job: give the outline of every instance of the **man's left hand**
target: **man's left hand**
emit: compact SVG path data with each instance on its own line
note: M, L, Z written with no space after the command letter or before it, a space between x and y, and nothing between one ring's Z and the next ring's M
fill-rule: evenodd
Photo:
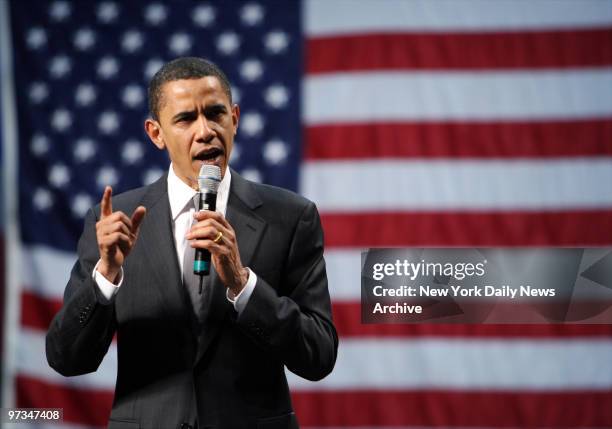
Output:
M248 279L248 270L241 263L239 251L236 239L235 231L222 214L214 211L200 211L193 214L197 222L192 227L186 237L190 242L191 247L196 248L206 249L210 251L213 265L222 282L231 292L235 296L242 290Z

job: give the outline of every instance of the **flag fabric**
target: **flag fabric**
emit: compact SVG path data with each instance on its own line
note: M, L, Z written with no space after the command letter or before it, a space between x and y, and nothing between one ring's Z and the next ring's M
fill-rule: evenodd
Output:
M46 366L43 337L53 314L59 309L86 211L99 200L105 184L119 192L151 182L169 168L167 156L148 143L141 126L147 114L146 87L149 78L165 61L184 55L204 56L219 64L228 74L242 115L231 165L248 178L297 190L317 203L324 225L329 283L340 346L336 368L328 378L314 384L288 373L295 409L302 427L456 427L465 428L524 427L543 428L612 427L612 325L365 325L360 322L360 251L371 246L609 246L612 242L612 1L541 0L537 2L468 0L414 1L384 0L306 0L302 2L227 1L121 2L15 1L9 2L18 128L20 268L19 294L21 303L11 371L17 407L63 407L65 427L103 427L108 417L115 382L116 360L114 343L97 373L66 379Z

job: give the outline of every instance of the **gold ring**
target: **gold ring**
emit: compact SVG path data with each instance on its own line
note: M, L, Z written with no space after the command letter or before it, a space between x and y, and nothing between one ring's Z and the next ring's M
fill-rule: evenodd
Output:
M223 233L219 231L217 234L217 235L213 241L213 242L218 243L221 239L223 235Z

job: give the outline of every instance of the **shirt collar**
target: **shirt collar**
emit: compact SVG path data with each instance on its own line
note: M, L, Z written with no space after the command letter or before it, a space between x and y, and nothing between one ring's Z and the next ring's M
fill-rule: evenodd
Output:
M168 194L173 222L182 213L185 207L194 197L198 192L182 181L175 173L171 163L169 169L167 178ZM216 211L225 214L229 195L229 191L231 180L231 173L229 167L226 167L226 172L219 186L217 194Z

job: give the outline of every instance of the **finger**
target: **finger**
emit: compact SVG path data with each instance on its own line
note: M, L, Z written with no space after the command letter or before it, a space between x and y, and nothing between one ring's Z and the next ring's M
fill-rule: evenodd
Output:
M115 232L105 236L102 240L100 244L101 244L103 248L110 248L116 245L123 247L127 245L129 246L131 242L129 235L125 234L121 232Z
M201 223L195 224L191 229L186 235L186 239L193 239L204 238L215 239L221 232L223 239L227 239L231 242L233 242L235 235L233 230L225 228L224 226L213 220L209 219Z
M217 234L218 229L216 227L209 225L203 225L197 226L197 225L192 227L192 229L186 234L185 238L189 240L192 239L210 239L214 238Z
M221 213L215 211L205 210L200 210L202 211L198 211L194 212L194 218L195 218L200 221L202 220L209 219L214 219L220 222L221 222L224 217Z
M119 211L115 211L110 215L105 218L104 219L104 220L100 222L103 224L111 224L117 222L121 222L125 224L128 228L132 228L132 220L123 212Z
M101 204L101 218L104 218L111 215L112 213L112 189L110 186L106 186L102 197Z
M191 240L189 244L192 248L197 248L209 250L213 254L226 253L227 249L219 243L215 243L213 240L207 239L201 239L199 240Z
M145 216L146 212L146 208L143 206L138 206L134 211L131 217L131 232L136 235L137 235L141 224Z
M101 226L98 231L100 236L105 237L103 236L109 235L116 232L122 232L128 236L131 232L128 226L121 222L115 222L110 224Z
M96 223L96 230L98 234L102 234L108 231L114 224L119 223L124 224L128 232L130 232L132 227L132 223L131 219L126 216L123 212L117 211L106 217L102 219Z
M212 219L216 220L218 222L223 225L226 229L233 230L230 224L222 213L210 211L198 211L200 212L195 212L194 217L199 220Z

